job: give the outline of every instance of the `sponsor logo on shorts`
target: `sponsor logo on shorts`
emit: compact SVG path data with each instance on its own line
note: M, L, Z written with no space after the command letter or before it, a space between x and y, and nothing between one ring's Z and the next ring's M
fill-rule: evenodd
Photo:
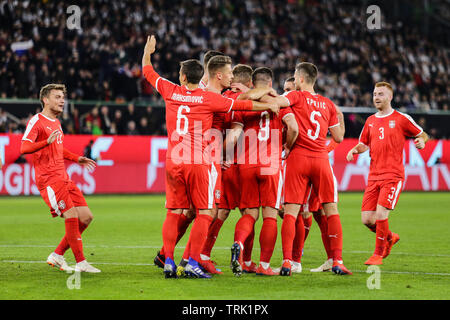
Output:
M62 210L64 210L66 207L66 205L64 201L62 200L61 199L58 203L59 208Z
M220 190L216 190L215 193L215 197L216 199L220 199L221 197L221 191Z

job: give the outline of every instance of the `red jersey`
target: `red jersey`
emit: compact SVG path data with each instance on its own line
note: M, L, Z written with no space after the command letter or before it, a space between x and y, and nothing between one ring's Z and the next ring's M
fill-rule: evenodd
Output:
M214 128L218 130L220 130L225 134L227 129L231 129L231 127L234 117L235 111L231 111L233 112L223 113L214 113L212 128ZM242 92L235 92L231 90L226 90L222 95L227 98L234 99L232 100L237 100L238 96L242 94Z
M390 114L381 116L382 115L375 114L367 118L359 138L359 142L369 147L371 160L369 176L368 180L380 180L399 179L404 180L403 151L406 137L415 137L421 134L423 130L409 115L393 110Z
M38 142L47 140L51 133L56 130L60 130L61 133L54 142L33 153L33 163L35 171L36 184L39 190L45 188L56 181L65 180L69 180L64 163L64 149L63 145L64 135L63 136L61 125L58 119L51 119L40 113L35 115L28 121L26 130L21 141Z
M279 167L281 163L282 143L282 131L283 127L282 118L293 113L290 107L281 109L278 116L272 112L268 111L248 112L236 112L233 122L242 124L244 128L244 137L238 144L237 150L238 156L238 164L246 167L261 166Z
M292 150L301 150L302 154L313 157L328 158L327 145L327 134L329 129L339 125L336 108L333 102L327 98L317 94L312 94L306 91L290 91L282 95L288 100L297 121L299 129L299 133Z
M205 148L210 144L209 133L212 126L213 116L214 112L230 112L234 107L238 109L247 110L252 108L252 103L247 100L238 102L215 93L198 88L194 90L190 90L185 86L177 85L166 79L158 75L154 70L152 66L145 66L143 72L145 77L156 89L160 93L164 100L166 105L166 125L169 139L168 143L167 158L179 163L194 164L209 163L211 159L203 156Z

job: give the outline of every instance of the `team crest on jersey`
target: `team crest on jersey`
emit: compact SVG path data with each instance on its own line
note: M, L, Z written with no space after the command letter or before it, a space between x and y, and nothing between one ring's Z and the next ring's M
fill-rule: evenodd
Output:
M395 120L390 120L389 123L389 127L391 128L395 128Z
M219 200L221 196L221 194L220 190L216 190L215 192L215 196L217 200Z
M64 210L66 207L66 205L64 201L62 200L60 200L58 204L59 208L62 210Z

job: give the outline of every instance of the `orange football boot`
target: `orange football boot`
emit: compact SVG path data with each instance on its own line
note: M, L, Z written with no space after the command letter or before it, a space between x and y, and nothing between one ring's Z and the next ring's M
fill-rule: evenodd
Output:
M400 239L399 235L393 232L392 237L387 243L385 247L385 249L382 257L385 258L390 254L392 248Z
M275 273L274 273L270 266L266 269L264 269L260 264L256 271L256 275L273 276L277 274Z
M365 265L381 265L383 264L382 259L383 261L383 257L379 255L375 255L374 253L365 263Z

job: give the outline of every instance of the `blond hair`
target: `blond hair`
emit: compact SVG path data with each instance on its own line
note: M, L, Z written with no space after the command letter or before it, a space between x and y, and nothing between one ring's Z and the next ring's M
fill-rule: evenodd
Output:
M44 105L43 98L48 97L51 91L54 90L59 90L63 91L64 96L66 96L67 90L66 91L66 86L63 84L55 84L51 83L53 84L48 84L44 86L40 89L39 99L41 103L42 107L44 107Z

